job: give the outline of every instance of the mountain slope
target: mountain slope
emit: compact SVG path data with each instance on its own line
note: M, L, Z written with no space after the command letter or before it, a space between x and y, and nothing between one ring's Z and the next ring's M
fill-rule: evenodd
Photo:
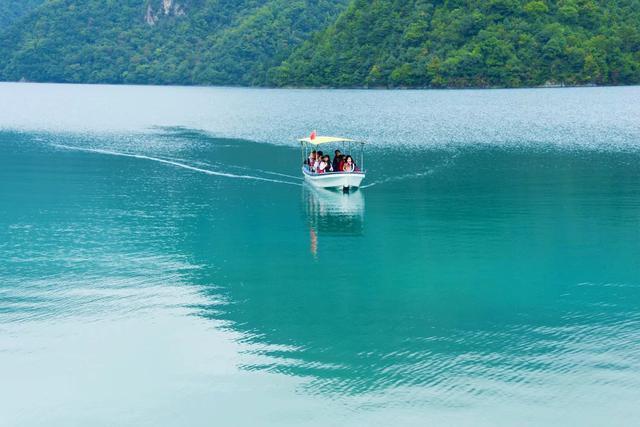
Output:
M27 14L40 4L44 2L44 0L0 0L0 33L4 31L11 24Z
M317 86L429 86L436 87L535 86L547 83L580 84L628 84L640 82L640 0L570 0L552 1L492 0L480 2L468 0L426 1L420 0L354 0L334 24L298 49L285 63L272 72L272 83L282 85Z
M259 84L265 82L267 70L278 64L312 33L328 25L342 9L347 0L286 1L281 0L142 0L106 1L102 0L58 0L48 2L0 37L0 57L6 58L0 65L0 80L24 79L34 81L179 84Z
M432 0L20 0L0 0L0 10L12 10L11 25L0 34L0 80L106 83L313 86L353 87L513 87L552 84L640 84L640 0ZM20 2L21 6L5 9Z
M266 81L268 71L279 64L289 56L293 49L309 38L312 33L324 28L334 21L339 11L346 5L346 1L332 1L322 0L318 1L298 0L272 0L239 19L234 25L207 37L205 43L206 48L201 51L201 59L194 72L200 81L216 84L264 85Z

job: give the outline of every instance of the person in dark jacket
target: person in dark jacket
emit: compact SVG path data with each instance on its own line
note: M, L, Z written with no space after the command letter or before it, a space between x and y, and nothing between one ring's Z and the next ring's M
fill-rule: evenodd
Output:
M340 171L340 163L342 160L343 155L342 155L340 150L335 150L334 157L332 164L333 168L333 171Z

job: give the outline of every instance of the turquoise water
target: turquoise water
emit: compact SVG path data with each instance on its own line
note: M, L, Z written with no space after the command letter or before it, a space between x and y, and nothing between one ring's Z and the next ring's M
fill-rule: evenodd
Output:
M0 84L0 419L7 426L63 425L321 425L634 425L640 411L640 88L467 91L319 91ZM299 154L293 139L315 128L322 134L343 133L368 139L366 188L351 196L310 190L299 178Z

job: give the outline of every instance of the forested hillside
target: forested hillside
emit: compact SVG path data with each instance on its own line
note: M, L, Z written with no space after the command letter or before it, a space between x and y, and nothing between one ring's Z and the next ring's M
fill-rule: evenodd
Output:
M43 3L44 0L0 0L0 33L15 21L26 15L28 13L39 4Z
M0 79L37 81L178 84L228 84L251 85L266 83L267 70L281 63L299 45L313 33L329 25L346 5L347 0L128 0L46 0L44 5L0 35Z
M355 0L333 25L306 43L272 74L273 82L284 85L329 86L432 86L439 87L534 86L546 84L627 84L640 82L640 0L562 0L558 1L526 0L491 0L485 1L463 0L437 1Z
M41 0L44 4L21 18L10 18L13 24L0 31L0 80L76 82L362 87L513 87L552 84L640 84L640 0L402 0ZM1 11L18 0L0 0ZM33 6L37 1L25 0Z

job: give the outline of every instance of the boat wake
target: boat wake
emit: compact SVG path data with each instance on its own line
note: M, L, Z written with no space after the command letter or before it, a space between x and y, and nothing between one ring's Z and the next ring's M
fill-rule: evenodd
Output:
M247 175L234 174L225 172L216 171L190 165L176 161L155 157L140 154L126 153L108 150L77 147L60 144L51 144L58 148L69 150L86 152L107 155L140 159L156 162L184 169L209 175L225 177L233 179L238 179L251 180L274 183L297 186L302 186L297 182L292 182L276 179Z
M426 171L407 174L402 175L394 176L375 181L361 187L363 189L383 184L411 179L419 178L433 174L436 170L436 168L432 168Z
M217 165L196 161L187 163L187 160L174 158L164 158L156 157L140 154L96 148L89 148L60 144L50 144L54 147L62 149L113 156L133 158L155 162L208 175L224 177L232 179L237 179L250 180L295 186L302 186L303 178L276 172L236 165L221 164L220 167L235 169L239 171L251 171L258 174L269 175L269 177L252 175L241 173L233 173L211 169L216 167ZM386 177L369 183L360 187L362 189L370 188L379 185L420 178L431 175L440 169L448 166L453 163L458 154L456 153L441 163L431 167L426 170L400 175Z
M303 178L302 177L285 174L282 173L269 171L261 169L254 169L242 166L234 165L227 165L227 167L229 167L242 170L253 170L253 171L269 175L279 176L282 177L297 180L303 180Z
M440 164L433 166L426 170L401 175L391 176L370 183L361 187L363 189L383 184L407 180L415 179L431 175L438 171L438 170L452 165L456 158L458 157L459 153L455 153L450 157L448 158Z
M200 161L190 162L197 167L207 168L212 167L223 167L227 168L257 172L261 174L277 176L291 179L296 180L303 180L302 177L276 172L260 169L242 166L238 165L218 163L212 163ZM167 158L162 160L168 160L183 163L187 162L188 160L180 158Z

